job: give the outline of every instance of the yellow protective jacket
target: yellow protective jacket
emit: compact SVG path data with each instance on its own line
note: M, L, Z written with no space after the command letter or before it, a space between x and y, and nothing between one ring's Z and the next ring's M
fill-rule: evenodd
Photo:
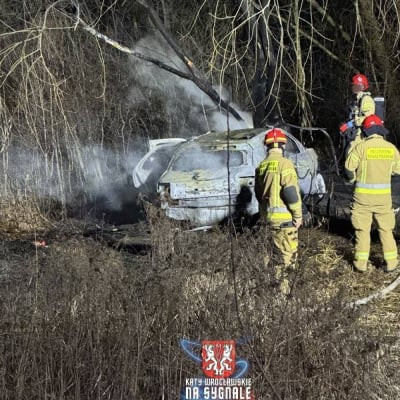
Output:
M396 147L391 143L387 141L380 135L376 134L372 134L355 146L353 150L348 155L345 162L345 173L349 182L355 182L355 186L353 198L356 203L366 205L376 206L383 205L392 206L391 189L391 176L395 174L400 174L400 154Z
M361 129L363 121L366 117L375 114L375 101L371 96L370 92L362 92L357 93L356 99L351 108L350 119L354 121L353 133L354 135L346 150L346 154L350 153L356 145L362 141L362 133Z
M371 92L358 92L356 99L356 103L352 110L354 121L354 125L357 127L361 127L365 117L375 114L375 104L374 100L371 96Z
M284 157L281 149L270 149L268 155L257 167L255 173L255 193L260 206L260 215L273 225L278 227L282 224L302 217L302 206L296 170L292 161Z

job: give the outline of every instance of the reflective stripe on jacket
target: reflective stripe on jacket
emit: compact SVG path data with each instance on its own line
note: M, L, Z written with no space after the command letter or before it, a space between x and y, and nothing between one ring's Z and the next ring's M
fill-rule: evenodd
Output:
M255 176L255 193L260 205L260 213L266 220L274 225L280 225L281 223L288 222L295 218L301 218L302 214L301 205L301 200L296 170L292 161L284 157L280 149L270 149L267 157L259 165L256 169ZM298 201L287 205L282 197L282 190L291 187L296 191Z
M391 203L391 176L394 174L400 174L400 154L396 147L391 143L385 140L381 135L373 134L355 146L353 150L348 155L345 163L346 175L353 176L356 183L354 193L354 200L360 203L368 205L378 205Z

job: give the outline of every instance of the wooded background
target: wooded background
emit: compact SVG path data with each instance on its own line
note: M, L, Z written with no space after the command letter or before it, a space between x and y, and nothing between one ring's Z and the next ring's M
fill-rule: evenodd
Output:
M3 157L3 183L6 191L14 192L22 178L26 190L26 171L20 171L17 177L10 172L17 170L13 162L26 158L22 149L38 155L41 162L29 163L32 188L39 181L53 182L57 189L51 191L64 201L79 183L87 187L89 162L102 151L102 164L113 162L121 170L129 170L140 155L131 156L150 138L197 135L218 126L216 114L235 128L237 120L231 113L228 119L222 111L226 105L251 114L255 127L282 120L296 125L325 127L338 144L338 125L347 119L351 76L356 73L365 73L370 80L372 93L386 98L386 126L393 134L389 137L396 143L400 125L399 99L400 95L399 0L366 1L308 0L279 1L259 0L123 1L21 1L1 0L0 5L0 151ZM320 137L314 135L312 145L318 148ZM40 169L45 178L31 178ZM118 150L118 154L104 155L109 149ZM212 101L203 91L216 95ZM217 101L223 96L225 103Z

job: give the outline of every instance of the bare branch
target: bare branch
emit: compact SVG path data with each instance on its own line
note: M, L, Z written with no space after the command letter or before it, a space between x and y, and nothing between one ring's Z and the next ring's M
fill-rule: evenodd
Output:
M147 61L161 68L182 78L193 82L217 104L223 109L224 109L230 113L238 120L243 120L239 113L230 105L221 98L211 84L197 76L194 69L194 65L191 69L191 73L186 73L180 70L170 66L157 59L146 56L123 45L122 45L96 30L90 26L78 16L77 16L79 24L83 27L83 29L121 51L125 53L129 54L142 60ZM188 63L194 64L189 59L185 57L187 61L185 63L190 69Z
M326 20L331 26L338 29L342 36L345 41L349 43L351 42L351 39L348 33L344 31L343 27L342 25L338 25L334 20L327 12L326 8L322 7L317 1L318 0L307 0L322 16L322 18Z
M149 13L151 21L153 22L155 26L160 32L164 38L183 62L191 74L194 76L198 74L198 72L192 60L191 60L186 56L178 45L172 37L167 31L164 26L162 22L152 7L149 6L146 0L138 0L138 4L139 3L146 8Z

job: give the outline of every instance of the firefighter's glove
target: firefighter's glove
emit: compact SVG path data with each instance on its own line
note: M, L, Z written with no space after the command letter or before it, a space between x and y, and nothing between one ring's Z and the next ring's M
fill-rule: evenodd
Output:
M347 122L340 125L339 129L342 134L344 134L347 130L352 128L354 126L354 122L351 120Z
M356 180L356 176L355 172L350 170L346 168L344 170L344 176L345 184L354 184L355 180Z
M302 218L293 218L292 223L293 221L293 224L296 229L300 228L300 227L302 224Z

